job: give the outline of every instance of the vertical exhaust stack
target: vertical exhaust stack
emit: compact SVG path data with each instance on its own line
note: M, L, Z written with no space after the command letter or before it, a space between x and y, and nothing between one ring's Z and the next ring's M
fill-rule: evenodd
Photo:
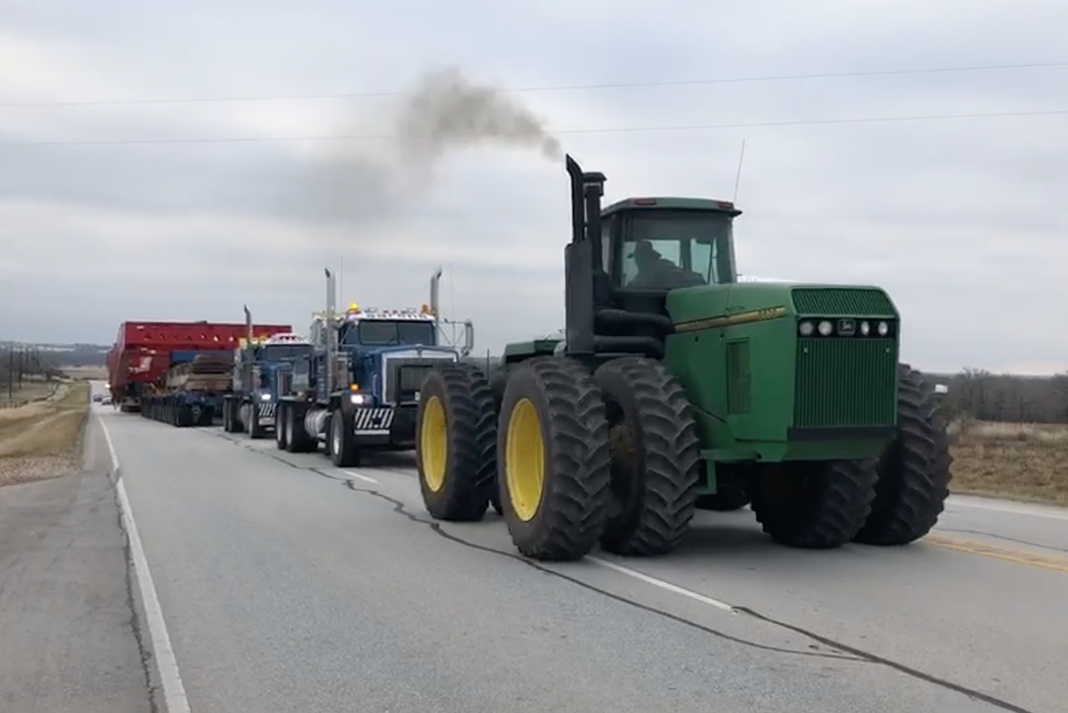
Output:
M566 168L570 178L572 218L572 239L565 249L565 276L566 354L581 360L595 356L594 273L595 267L598 263L600 251L594 248L600 244L600 197L603 192L604 175L597 173L584 173L578 163L571 156L566 155Z
M327 396L335 391L338 356L338 330L336 310L336 298L335 279L332 273L328 268L324 268L326 280L326 322L327 352L325 357L324 372Z
M245 318L246 336L248 343L251 344L254 335L253 332L253 326L252 315L246 304L245 306L243 306Z
M430 308L435 318L441 319L440 308L440 299L439 288L440 282L443 272L442 268L438 267L432 276L430 282Z

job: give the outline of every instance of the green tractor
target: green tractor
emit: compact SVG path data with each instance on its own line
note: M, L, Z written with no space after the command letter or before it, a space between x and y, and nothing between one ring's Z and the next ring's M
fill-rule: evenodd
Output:
M766 533L776 542L798 548L833 548L852 541L876 545L903 545L926 535L937 521L948 495L951 458L945 424L938 415L936 390L915 370L898 362L900 319L893 302L880 287L738 282L731 225L740 212L730 202L688 198L634 198L602 208L604 174L584 172L569 155L573 234L566 251L566 326L564 338L508 345L502 369L492 381L473 364L453 363L436 366L421 385L416 454L422 494L430 516L445 521L481 521L491 503L502 513L517 550L538 560L575 560L596 546L619 555L650 556L671 552L686 535L697 508L731 510L749 504Z

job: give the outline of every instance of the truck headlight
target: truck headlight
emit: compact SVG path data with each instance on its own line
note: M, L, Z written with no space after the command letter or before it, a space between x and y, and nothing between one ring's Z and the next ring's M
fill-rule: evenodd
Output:
M831 335L833 331L833 325L829 320L824 320L819 323L818 328L819 334L825 337Z
M359 394L354 393L350 395L350 402L354 405L361 405L365 403L366 399L365 395Z
M265 393L260 395L261 402L262 401L270 401L272 397L271 396L270 394Z
M870 323L866 321L862 321L860 325L860 331L863 336L868 336L870 333Z
M877 331L879 335L885 337L889 331L889 327L888 323L884 321L880 321L877 326Z
M799 331L800 335L804 337L808 337L812 335L815 329L813 323L808 321L803 321L799 326Z

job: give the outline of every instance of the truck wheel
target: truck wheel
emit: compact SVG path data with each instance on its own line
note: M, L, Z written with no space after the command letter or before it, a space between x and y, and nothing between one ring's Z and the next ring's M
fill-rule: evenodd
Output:
M801 461L758 466L752 494L752 507L765 532L780 544L796 548L825 549L837 547L849 542L864 524L870 512L875 490L877 459L853 461Z
M539 560L578 560L596 545L604 527L611 469L608 425L599 387L582 365L566 357L537 357L511 370L498 421L498 477L505 520L514 544L523 555Z
M420 389L420 398L416 423L416 455L420 487L425 507L432 518L448 521L479 521L484 517L495 488L497 427L492 391L483 372L472 364L449 363L436 366L427 375Z
M919 372L906 365L899 365L898 432L879 461L875 500L866 523L854 538L857 542L884 546L903 545L925 536L937 522L949 493L952 459L944 419L937 413L938 401L933 388Z
M250 439L263 439L267 434L266 429L259 421L259 404L248 404L248 412L249 418L247 431Z
M288 421L290 410L285 402L277 404L275 420L275 437L276 449L284 451L288 450L289 437L289 433L291 426Z
M696 490L700 477L700 449L695 425L684 389L659 362L641 357L624 357L604 363L594 374L604 402L611 447L611 482L609 490L607 520L600 540L604 550L623 555L653 556L672 551L687 533L695 511Z
M330 430L330 457L333 464L340 468L359 466L361 458L360 450L355 441L355 437L351 430L352 418L346 418L343 411L339 408L333 412L330 419L331 423Z

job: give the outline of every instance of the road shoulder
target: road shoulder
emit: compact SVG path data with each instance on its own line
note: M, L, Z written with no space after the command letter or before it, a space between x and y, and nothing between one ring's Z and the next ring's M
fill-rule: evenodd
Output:
M152 705L136 614L136 591L131 587L126 543L99 423L91 418L84 437L86 468L79 474L0 488L0 642L0 709L7 711L43 710L76 713L151 713Z

